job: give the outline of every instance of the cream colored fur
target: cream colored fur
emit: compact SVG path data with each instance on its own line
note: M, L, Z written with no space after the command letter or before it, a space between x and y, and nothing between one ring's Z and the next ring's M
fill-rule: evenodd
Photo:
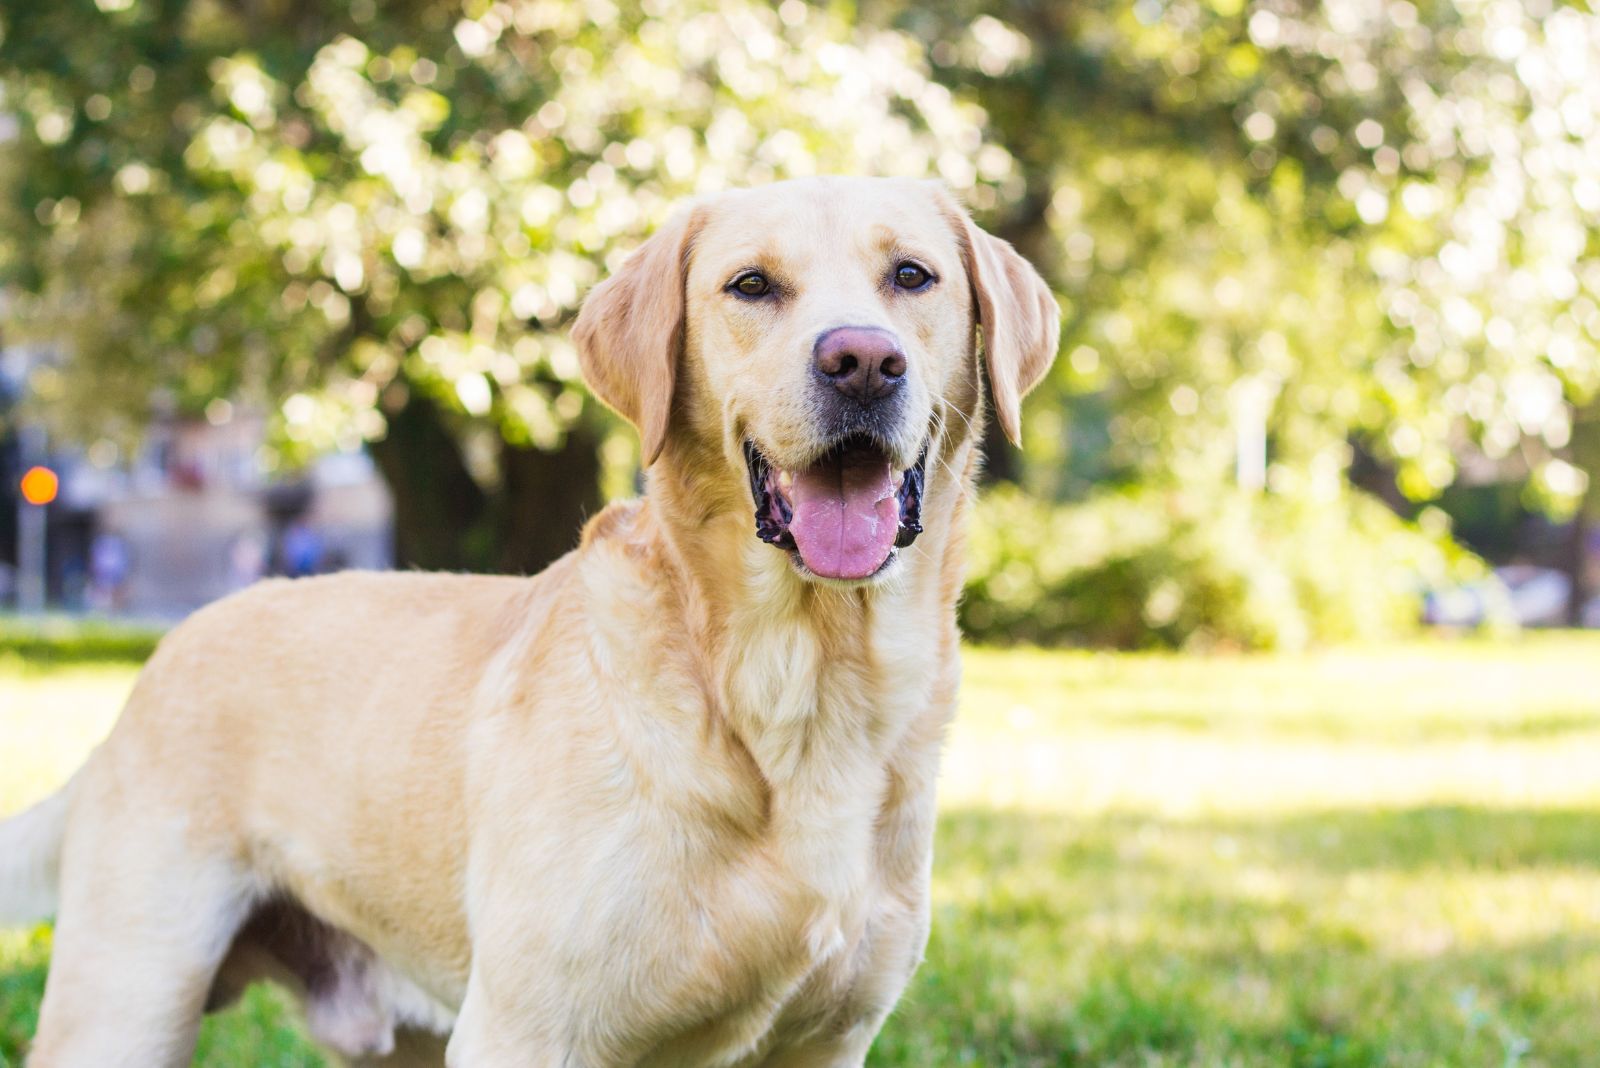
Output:
M55 910L61 847L65 835L70 786L4 823L0 823L0 924L24 923L45 917Z
M111 735L63 794L0 829L0 908L41 909L59 869L59 923L32 1068L186 1065L201 1012L277 966L241 925L268 900L292 901L337 931L353 965L310 1003L313 1029L365 1065L439 1064L446 1030L450 1067L857 1066L919 961L926 938L938 753L957 696L961 523L976 465L984 338L1008 433L1016 433L1016 403L1050 363L1056 310L1034 272L931 183L824 178L726 195L692 205L591 296L574 333L595 390L641 427L651 467L645 499L611 506L589 523L580 548L534 579L373 573L264 583L199 612L160 643ZM804 578L785 553L755 539L741 444L751 438L779 464L804 464L826 447L807 404L811 339L838 324L879 325L900 335L908 358L906 419L893 443L898 468L930 441L923 533L880 578L846 585ZM790 296L758 309L725 292L735 272L753 265L786 282ZM940 281L914 295L888 285L897 256L916 255Z

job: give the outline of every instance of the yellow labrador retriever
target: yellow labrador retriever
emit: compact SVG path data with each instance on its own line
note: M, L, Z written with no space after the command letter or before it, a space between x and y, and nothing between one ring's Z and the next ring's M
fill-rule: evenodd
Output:
M589 384L639 429L650 474L646 498L609 507L588 524L581 547L535 578L373 573L264 583L199 612L160 643L112 733L65 790L0 828L0 910L18 919L57 910L54 956L30 1063L35 1068L149 1068L187 1064L201 1016L265 974L302 994L313 1034L357 1064L508 1068L858 1065L920 960L929 924L928 888L940 739L954 709L959 669L954 607L962 584L961 521L977 462L983 369L1006 435L1017 439L1019 401L1052 362L1058 310L1038 276L1009 246L977 229L941 186L913 181L827 178L719 195L685 209L590 295L573 332Z

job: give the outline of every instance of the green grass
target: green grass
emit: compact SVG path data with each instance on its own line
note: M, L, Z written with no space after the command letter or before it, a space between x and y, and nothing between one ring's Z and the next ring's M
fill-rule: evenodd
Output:
M873 1066L1125 1066L1129 1068L1341 1068L1351 1066L1575 1068L1600 1063L1600 636L1540 635L1514 644L1434 643L1296 657L1199 658L978 650L969 653L963 711L947 755L929 957L870 1058ZM0 811L48 791L108 726L133 674L128 665L28 664L0 657ZM323 1064L300 1040L293 1014L271 990L258 989L244 1005L208 1023L199 1063L224 1068ZM32 1019L48 951L48 929L0 934L0 1064L15 1064Z
M49 616L41 618L0 615L0 656L19 657L33 663L86 663L111 662L140 663L150 655L162 633L162 628L154 625L105 620L85 620L79 617Z

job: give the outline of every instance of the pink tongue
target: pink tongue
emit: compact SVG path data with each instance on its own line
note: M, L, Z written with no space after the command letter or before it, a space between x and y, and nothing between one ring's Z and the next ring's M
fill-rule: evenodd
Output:
M788 526L805 565L819 576L841 579L857 579L873 575L887 558L897 535L899 517L890 464L869 456L845 457L826 460L803 472L795 473L790 495L794 511Z

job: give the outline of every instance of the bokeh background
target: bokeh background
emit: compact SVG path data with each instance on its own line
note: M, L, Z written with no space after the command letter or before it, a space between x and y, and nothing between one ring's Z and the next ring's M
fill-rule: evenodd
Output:
M50 790L104 730L159 627L260 576L388 566L533 572L571 546L584 515L638 487L636 440L583 390L567 330L584 294L688 194L820 172L939 176L1042 270L1064 310L1060 360L1026 407L1023 450L990 443L962 620L977 647L950 756L931 958L872 1063L1016 1065L1583 1065L1600 1045L1600 637L1560 629L1600 623L1600 18L1588 4L1529 0L1165 0L804 3L800 0L0 0L0 608L0 810ZM314 1064L282 1002L266 991L207 1031L206 1064ZM0 1064L26 1037L50 934L0 935Z

